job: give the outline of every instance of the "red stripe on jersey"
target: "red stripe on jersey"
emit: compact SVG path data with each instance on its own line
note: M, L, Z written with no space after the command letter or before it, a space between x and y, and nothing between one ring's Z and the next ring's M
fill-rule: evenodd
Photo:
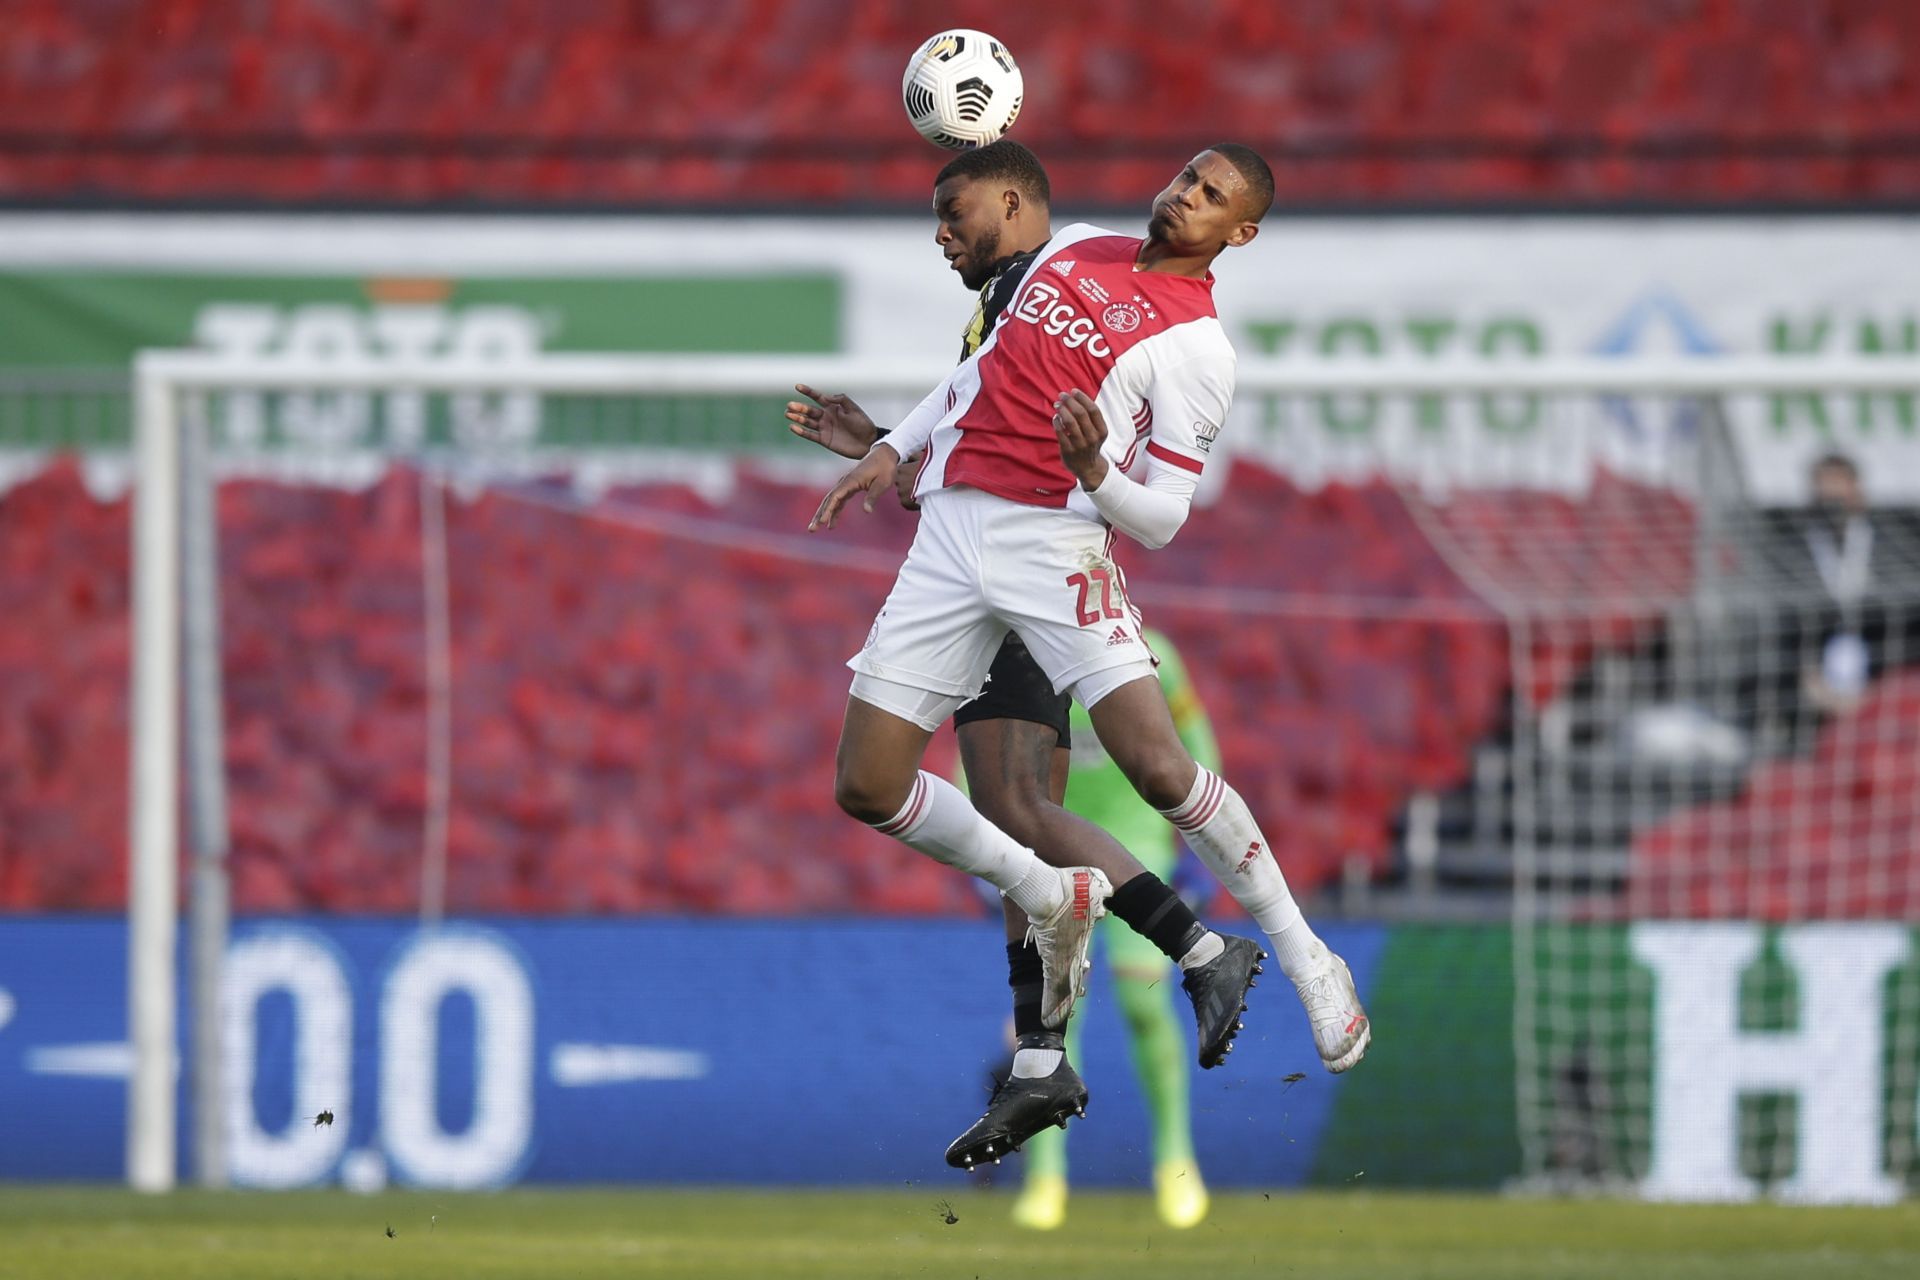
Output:
M1180 454L1154 441L1150 441L1147 446L1147 453L1151 456L1195 474L1203 473L1204 463Z
M1151 431L1153 416L1151 402L1143 401L1140 407L1132 416L1135 432L1135 436L1119 465L1123 473L1131 471L1139 448Z

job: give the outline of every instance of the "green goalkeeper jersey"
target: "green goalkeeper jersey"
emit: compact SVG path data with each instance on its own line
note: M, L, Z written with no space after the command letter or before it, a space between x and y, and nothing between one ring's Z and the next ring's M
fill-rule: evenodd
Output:
M1071 710L1071 766L1065 807L1108 831L1149 868L1164 877L1170 874L1176 850L1173 827L1141 798L1099 742L1087 711L1076 702ZM1149 628L1143 636L1160 660L1157 673L1180 737L1196 761L1208 770L1219 771L1218 750L1208 717L1195 692L1177 650L1165 635Z

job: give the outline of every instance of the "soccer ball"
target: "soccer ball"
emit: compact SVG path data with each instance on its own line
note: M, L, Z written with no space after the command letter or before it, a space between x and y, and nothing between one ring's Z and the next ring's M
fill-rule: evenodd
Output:
M1021 108L1024 81L1016 62L1001 41L971 28L944 31L925 42L910 59L901 86L908 119L923 137L936 145L955 150L969 150L995 141L1011 128Z

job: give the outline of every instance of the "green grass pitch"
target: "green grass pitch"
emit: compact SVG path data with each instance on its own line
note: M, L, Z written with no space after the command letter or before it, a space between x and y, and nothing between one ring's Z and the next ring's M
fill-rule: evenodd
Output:
M1004 1280L1015 1277L1228 1280L1233 1277L1428 1280L1480 1278L1614 1280L1806 1280L1920 1276L1920 1203L1879 1210L1654 1206L1608 1201L1551 1201L1392 1193L1220 1194L1206 1224L1178 1234L1159 1226L1145 1195L1078 1193L1065 1229L1041 1236L1007 1225L1008 1197L942 1181L882 1192L555 1190L473 1195L394 1191L375 1195L183 1192L160 1198L95 1188L0 1185L0 1278L182 1278L685 1277L689 1280L917 1277Z

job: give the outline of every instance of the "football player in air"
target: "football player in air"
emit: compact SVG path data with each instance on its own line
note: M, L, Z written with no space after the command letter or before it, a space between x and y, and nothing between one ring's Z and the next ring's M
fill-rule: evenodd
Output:
M1029 921L1041 968L1041 1031L1022 1039L1011 1074L979 1121L949 1148L948 1161L962 1168L998 1155L1084 1106L1085 1092L1057 1040L1083 984L1092 927L1118 896L1103 865L1139 866L1107 832L1054 811L1040 844L1067 867L1055 868L983 816L951 784L917 767L934 727L979 693L1007 634L1017 634L1056 694L1069 693L1086 707L1097 737L1138 794L1173 823L1261 926L1306 1008L1324 1065L1343 1072L1364 1054L1371 1032L1347 969L1304 922L1265 839L1238 793L1192 759L1175 730L1136 611L1109 552L1116 531L1158 548L1177 532L1231 401L1234 355L1212 306L1210 265L1222 250L1251 242L1272 197L1271 174L1255 152L1223 143L1198 154L1155 200L1145 240L1080 224L1048 236L1022 268L1002 272L1000 314L970 356L825 496L809 528L830 528L848 500L892 486L902 459L926 453L913 493L923 509L915 543L859 655L836 764L836 800L845 811L927 854L992 882ZM1197 1003L1203 1067L1224 1058L1262 954L1257 945L1198 928L1175 958ZM954 233L962 211L941 206L940 246L963 273L983 240ZM1195 978L1218 965L1230 981ZM1167 910L1179 901L1155 876Z
M1043 853L1076 842L1077 820L1061 808L1070 764L1069 697L1055 691L1016 633L1009 631L994 658L982 693L954 712L962 760L976 809L1022 844ZM978 302L962 338L961 360L971 357L992 330L1037 249L1050 238L1050 183L1036 156L1017 142L1004 140L959 156L942 170L935 182L936 244ZM1116 889L1108 903L1111 911L1168 958L1207 957L1184 982L1194 1006L1201 1062L1210 1066L1224 1058L1262 954L1244 938L1206 947L1209 932L1159 875L1149 873L1123 846L1093 840L1091 857ZM1051 1078L1046 1087L1017 1095L1033 1108L1049 1108L1044 1123L1062 1113L1058 1085L1071 1078L1071 1065L1055 1075L1062 1035L1042 1017L1042 963L1024 912L1003 897L1016 1041L1036 1053L1016 1054L1019 1068L1030 1069L1037 1057ZM859 459L884 432L850 398L798 385L807 400L790 402L786 412L792 432L844 456ZM1010 1146L987 1135L978 1142L974 1160L1004 1155ZM964 1166L970 1153L959 1150L952 1157ZM909 481L914 468L902 467L899 478ZM902 504L916 506L903 489Z

